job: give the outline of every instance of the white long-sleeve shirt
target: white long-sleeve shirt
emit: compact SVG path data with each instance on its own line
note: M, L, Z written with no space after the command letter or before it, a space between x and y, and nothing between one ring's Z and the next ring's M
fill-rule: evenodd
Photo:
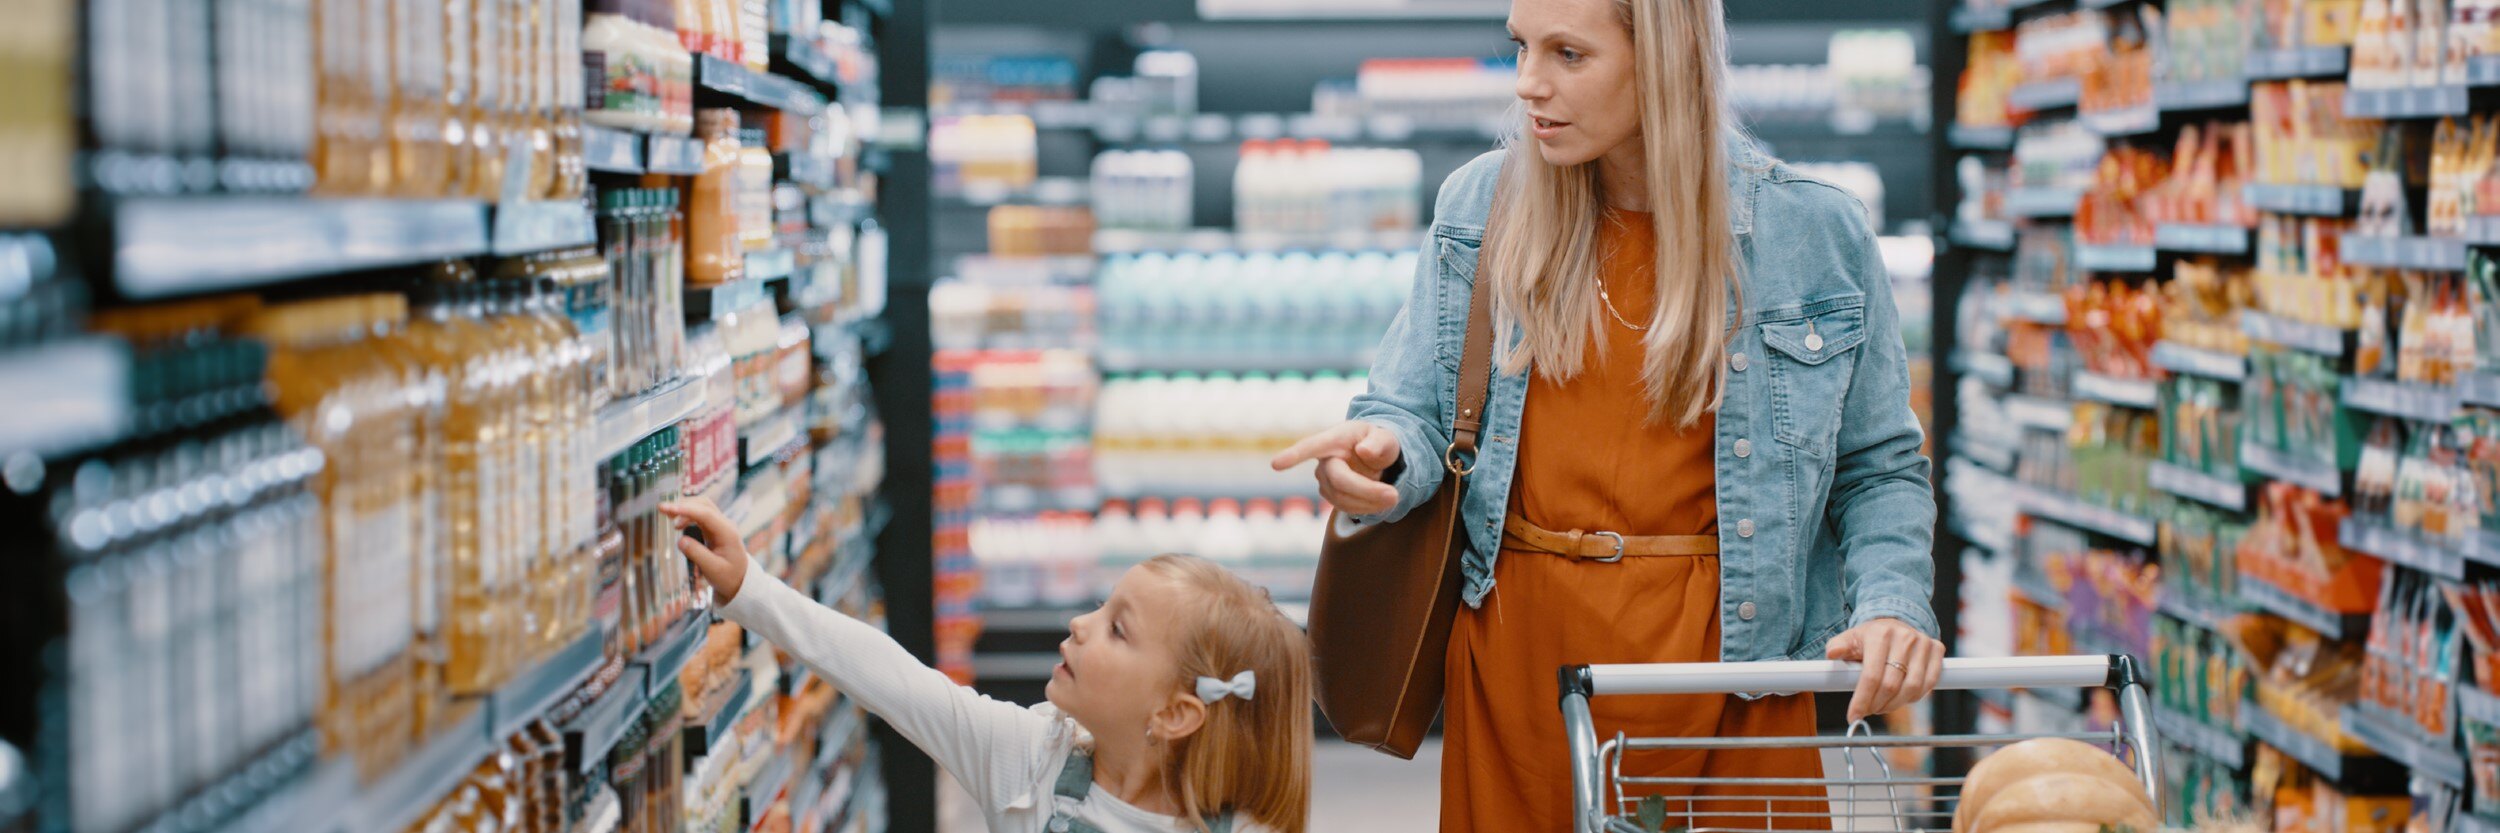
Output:
M997 833L1043 833L1063 804L1071 817L1109 833L1194 833L1195 829L1176 818L1139 809L1098 788L1090 790L1081 801L1055 796L1055 784L1073 751L1092 748L1091 734L1047 702L1028 708L982 696L918 661L883 631L819 604L793 589L751 560L736 598L719 608L719 614L781 646L921 749L956 778L979 803L990 831ZM1270 829L1236 818L1235 833L1272 833Z

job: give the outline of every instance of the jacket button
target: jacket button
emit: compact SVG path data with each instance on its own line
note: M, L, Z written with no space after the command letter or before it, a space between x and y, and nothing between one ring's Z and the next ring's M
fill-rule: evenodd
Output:
M1742 602L1738 607L1737 613L1740 620L1746 621L1750 621L1754 619L1757 613L1756 605L1752 602Z
M1736 528L1740 537L1749 538L1754 534L1755 528L1754 522L1750 518L1738 521Z
M1734 453L1738 458L1749 458L1752 448L1750 440L1741 438L1736 440L1733 447Z
M1730 359L1730 363L1733 370L1740 372L1745 371L1749 365L1749 361L1746 354L1740 352L1732 355Z

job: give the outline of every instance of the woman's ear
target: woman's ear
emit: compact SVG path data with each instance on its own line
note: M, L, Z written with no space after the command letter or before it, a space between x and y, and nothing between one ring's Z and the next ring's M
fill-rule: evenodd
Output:
M1170 742L1189 737L1204 727L1208 711L1208 705L1192 693L1182 692L1174 695L1150 720L1150 737L1155 740Z

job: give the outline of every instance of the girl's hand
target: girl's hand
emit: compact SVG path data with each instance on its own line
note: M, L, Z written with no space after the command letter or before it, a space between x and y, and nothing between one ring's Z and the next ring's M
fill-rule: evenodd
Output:
M717 603L726 605L738 594L750 559L736 527L712 501L697 497L659 505L658 510L671 519L674 527L682 529L692 524L703 537L699 541L691 534L681 535L677 541L678 548L695 568L713 587Z
M1376 515L1395 507L1398 496L1395 486L1381 481L1381 474L1396 464L1400 455L1400 444L1394 434L1380 426L1363 420L1350 420L1331 429L1306 437L1271 460L1273 470L1283 471L1308 460L1320 460L1315 472L1324 501L1352 515Z
M1936 687L1941 674L1944 645L1895 618L1875 619L1839 634L1829 641L1826 654L1829 659L1858 662L1863 665L1861 680L1849 704L1847 715L1851 722L1886 713L1924 698Z

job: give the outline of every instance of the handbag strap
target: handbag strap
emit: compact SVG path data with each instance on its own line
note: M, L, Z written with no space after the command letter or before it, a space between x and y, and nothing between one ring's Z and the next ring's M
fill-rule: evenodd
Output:
M1443 463L1451 473L1463 477L1472 472L1489 391L1491 374L1492 332L1490 312L1494 290L1484 268L1491 243L1489 233L1484 246L1479 250L1473 285L1470 291L1469 314L1456 391L1457 412L1453 421L1452 444L1445 452ZM1502 207L1498 188L1492 208L1497 213Z

